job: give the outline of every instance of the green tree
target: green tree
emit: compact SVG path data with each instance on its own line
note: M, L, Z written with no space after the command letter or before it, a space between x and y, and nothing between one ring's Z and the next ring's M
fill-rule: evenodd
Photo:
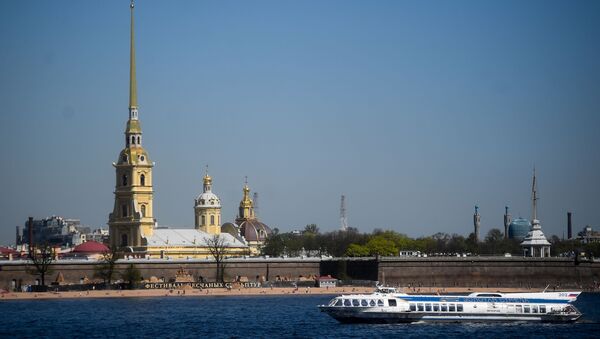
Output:
M371 255L392 256L398 255L398 250L393 241L386 238L383 236L379 235L373 237L367 242L366 247Z
M366 246L357 244L350 244L347 249L345 255L351 257L365 257L370 255L369 250Z
M310 234L315 235L319 234L319 227L315 224L309 224L305 226L305 228L303 234Z
M122 273L121 276L124 281L127 282L128 286L129 289L133 289L135 285L135 284L139 283L142 279L141 273L139 269L136 268L134 264L130 264Z

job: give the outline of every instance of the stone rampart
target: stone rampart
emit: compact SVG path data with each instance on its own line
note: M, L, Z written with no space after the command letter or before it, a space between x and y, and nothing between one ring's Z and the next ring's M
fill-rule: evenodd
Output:
M571 258L534 258L512 257L449 257L405 258L391 257L389 258L380 258L378 262L378 281L393 285L418 287L420 286L437 287L506 287L525 288L529 287L544 288L548 285L553 287L586 289L599 286L600 280L600 262L584 261L577 262Z
M263 279L274 281L278 280L296 280L300 277L319 276L320 259L297 259L228 259L225 264L225 280L233 280L239 276L244 277L251 281ZM134 264L144 279L156 278L168 281L176 277L176 272L182 267L197 280L214 281L216 273L216 265L214 261L201 260L121 260L117 263L114 280L119 279L119 273L125 270L130 264ZM49 285L54 282L60 273L64 279L64 284L78 284L83 280L88 279L94 281L94 268L100 263L91 261L59 261L51 266L52 273L46 276L46 284ZM22 261L0 261L0 288L8 289L12 286L13 282L18 285L34 285L37 277L27 272L27 264Z

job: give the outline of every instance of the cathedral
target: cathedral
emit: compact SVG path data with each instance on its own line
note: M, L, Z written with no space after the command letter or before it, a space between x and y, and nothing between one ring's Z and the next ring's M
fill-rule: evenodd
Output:
M265 225L259 222L260 236L246 237L251 226L245 226L246 222L259 223L255 218L247 184L244 187L244 197L240 204L240 215L236 221L238 225L230 224L226 232L222 232L221 221L221 203L217 195L212 192L212 180L207 171L203 179L203 191L194 201L194 228L167 228L158 226L153 211L153 182L152 171L154 164L143 146L142 131L138 110L135 57L134 32L134 6L131 2L129 114L125 130L125 148L120 152L117 162L113 164L116 174L113 211L109 215L110 245L124 250L126 256L152 258L212 258L209 245L217 240L226 250L226 256L240 256L259 253L258 249L271 230Z

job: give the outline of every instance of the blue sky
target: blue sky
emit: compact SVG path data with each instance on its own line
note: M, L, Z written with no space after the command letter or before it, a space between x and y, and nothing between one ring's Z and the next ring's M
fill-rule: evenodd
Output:
M193 199L201 192L203 169L207 163L214 180L213 189L222 199L224 221L235 218L245 175L252 190L259 192L260 218L269 225L288 231L315 222L323 230L338 229L340 194L346 194L349 225L365 231L384 227L414 236L429 235L439 231L466 235L472 231L473 204L481 205L483 235L493 227L502 227L503 208L508 204L514 216L530 217L531 168L537 167L540 198L539 217L547 234L564 234L567 211L572 211L576 231L588 224L600 227L600 46L600 3L595 1L165 1L138 1L136 7L136 42L139 103L145 146L155 164L155 215L161 225L193 226ZM3 159L0 180L0 243L14 243L14 228L31 216L39 218L54 214L80 218L85 225L105 226L113 205L114 173L112 166L123 146L128 99L129 1L5 1L0 3L0 153Z

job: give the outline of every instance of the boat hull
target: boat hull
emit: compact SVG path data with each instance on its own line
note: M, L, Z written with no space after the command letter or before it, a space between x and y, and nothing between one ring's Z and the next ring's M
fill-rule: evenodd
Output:
M575 322L582 316L579 314L533 314L529 315L519 314L505 314L467 313L450 315L441 313L407 312L391 312L369 308L349 308L330 306L320 306L320 310L342 323L396 323L431 322L531 322L562 323Z

